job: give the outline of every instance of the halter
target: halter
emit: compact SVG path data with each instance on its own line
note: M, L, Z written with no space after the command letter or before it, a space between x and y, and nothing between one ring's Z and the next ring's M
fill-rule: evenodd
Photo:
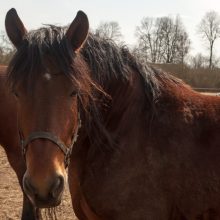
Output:
M63 141L58 138L57 136L50 132L40 131L32 132L25 140L23 137L20 131L19 130L20 142L21 140L22 153L26 161L26 154L28 146L31 142L37 139L45 139L50 141L57 145L59 149L63 152L65 158L64 159L65 168L67 168L69 164L73 146L76 141L78 137L78 132L81 126L81 123L80 114L78 111L78 125L75 133L73 137L72 142L70 145L70 146L65 145Z

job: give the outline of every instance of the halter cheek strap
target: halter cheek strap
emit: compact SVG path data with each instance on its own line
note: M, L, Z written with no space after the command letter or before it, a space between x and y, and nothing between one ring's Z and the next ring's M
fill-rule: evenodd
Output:
M37 139L45 139L50 141L57 145L58 147L63 153L65 157L64 161L65 167L65 168L68 167L70 160L70 158L72 151L73 146L77 139L79 129L81 126L80 114L78 112L78 126L75 133L70 146L66 146L57 136L52 133L43 131L32 132L26 139L23 139L23 138L20 131L20 136L22 151L24 158L26 158L26 154L28 146L31 142Z

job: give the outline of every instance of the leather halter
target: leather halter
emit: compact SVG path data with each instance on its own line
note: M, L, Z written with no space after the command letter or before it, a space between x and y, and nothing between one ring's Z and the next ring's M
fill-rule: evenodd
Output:
M28 146L31 142L37 139L45 139L50 141L57 145L58 147L63 153L65 157L64 161L65 167L66 168L67 168L69 164L73 146L76 141L78 137L78 132L81 125L80 113L78 111L78 125L70 146L66 146L63 141L58 138L57 136L50 132L40 131L33 132L25 139L24 140L22 136L20 131L19 131L22 150L23 155L26 160L26 154Z

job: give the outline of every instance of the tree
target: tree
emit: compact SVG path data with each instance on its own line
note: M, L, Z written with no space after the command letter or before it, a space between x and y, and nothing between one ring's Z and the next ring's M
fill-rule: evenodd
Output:
M178 59L179 59L178 62L183 64L185 60L185 58L187 55L189 51L191 42L190 41L188 37L188 35L184 30L183 33L179 36L179 40L177 46L177 50L179 54Z
M95 31L94 34L106 39L111 39L117 42L120 42L122 37L121 30L120 26L119 26L118 22L112 21L110 22L102 22Z
M138 46L143 55L143 57L146 57L151 63L161 62L163 50L162 43L163 45L163 37L161 31L161 20L160 18L156 19L148 17L146 17L141 21L141 25L136 28L136 34L139 40L139 46Z
M136 28L136 35L138 38L138 46L142 52L143 56L147 57L148 61L155 63L183 63L184 59L187 54L189 50L190 45L190 41L188 35L183 26L180 17L177 16L175 20L170 17L152 18L148 18L150 17L145 18L141 21L141 25Z
M164 62L167 63L183 63L184 59L188 52L189 51L190 43L187 32L185 30L181 20L179 16L176 16L175 20L170 17L165 17L161 18L162 26L162 34L164 38L163 42L164 50L163 57L164 55Z
M5 33L3 32L1 32L0 35L0 64L8 64L8 63L12 56L14 52L14 48L13 47L9 41Z
M207 67L207 58L205 57L200 53L196 54L196 55L191 57L189 61L191 67L194 69L204 68Z
M208 42L209 48L209 68L213 68L213 54L214 44L216 40L220 37L220 18L216 11L209 11L211 12L207 12L201 21L199 25L198 34L199 32L199 34L205 42Z

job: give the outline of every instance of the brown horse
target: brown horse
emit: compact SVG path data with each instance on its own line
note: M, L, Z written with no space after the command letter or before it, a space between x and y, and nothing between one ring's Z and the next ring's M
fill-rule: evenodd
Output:
M16 97L18 109L18 126L27 168L23 180L23 186L26 193L34 205L38 207L50 207L58 205L61 200L66 173L65 167L69 165L68 178L74 210L79 219L84 220L167 220L220 219L220 98L205 96L195 92L181 81L161 71L140 64L138 60L124 47L119 47L110 41L88 34L88 20L86 15L80 11L67 30L53 26L48 26L28 33L15 10L11 8L6 17L6 28L9 38L16 47L17 51L8 68L8 77L12 90ZM78 134L79 138L73 146Z
M17 125L17 112L16 103L10 89L8 88L7 83L6 66L0 66L0 120L1 124L0 129L0 144L4 149L6 153L9 162L11 166L14 170L18 178L20 185L22 189L22 182L23 176L26 170L25 162L23 158L19 140ZM40 218L40 213L38 208L34 207L24 193L22 217L22 220L34 220Z

